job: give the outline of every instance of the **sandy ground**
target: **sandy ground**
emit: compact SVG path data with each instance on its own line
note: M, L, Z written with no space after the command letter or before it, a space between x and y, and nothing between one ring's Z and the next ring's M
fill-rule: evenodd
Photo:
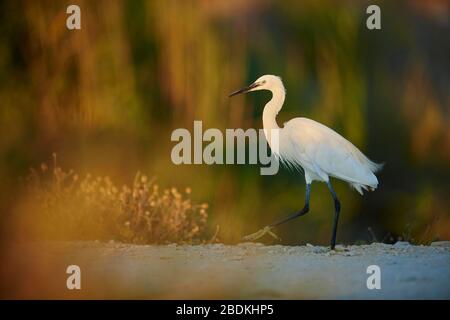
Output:
M379 244L339 247L337 251L331 251L327 248L309 245L303 246L267 246L260 244L248 243L232 246L217 244L192 246L182 245L147 246L92 242L57 242L10 246L11 253L3 267L3 296L10 298L101 298L214 299L218 298L233 299L299 299L303 298L322 299L434 299L450 299L450 242L435 243L431 246L414 246L403 242L393 245ZM80 265L82 289L78 291L71 291L66 288L66 267L72 264ZM368 265L379 265L381 272L381 290L368 290L366 283L369 276L366 272Z

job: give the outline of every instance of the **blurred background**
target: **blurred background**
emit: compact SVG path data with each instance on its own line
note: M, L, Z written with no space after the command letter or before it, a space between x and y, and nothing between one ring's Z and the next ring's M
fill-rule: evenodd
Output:
M17 236L15 225L20 220L22 196L21 178L27 175L30 167L38 167L56 152L61 166L85 174L108 176L119 185L131 183L137 170L146 173L164 187L190 188L193 200L209 203L208 235L212 236L219 226L218 240L227 243L237 243L243 236L303 207L305 189L303 176L282 168L276 176L260 176L260 165L173 165L170 156L174 143L169 140L172 130L182 127L192 130L193 120L203 120L203 128L262 128L262 108L271 93L250 94L233 99L228 98L229 93L250 83L263 74L276 74L283 78L287 91L285 106L277 119L280 124L294 117L303 116L322 122L350 140L374 161L386 163L379 175L379 189L362 197L342 182L333 182L342 202L342 211L337 242L350 243L379 241L394 242L400 238L419 243L450 238L450 90L449 1L375 1L381 8L381 30L367 30L366 25L368 1L270 1L266 0L130 1L108 0L94 1L0 1L0 218L3 239ZM283 244L328 244L331 232L333 203L324 184L314 183L309 214L277 229ZM81 9L81 31L69 31L66 27L66 6L77 3ZM261 240L272 244L271 238Z

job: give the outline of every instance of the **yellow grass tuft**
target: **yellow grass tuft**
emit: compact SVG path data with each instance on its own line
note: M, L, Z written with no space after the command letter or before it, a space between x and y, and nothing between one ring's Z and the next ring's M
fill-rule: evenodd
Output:
M123 242L144 244L167 243L186 243L201 242L204 237L208 215L207 211L208 207L207 203L199 204L193 203L190 197L192 190L188 187L182 193L173 187L162 191L154 180L138 172L135 176L132 185L116 186L109 177L94 176L87 174L82 178L72 170L66 171L59 167L56 160L56 154L53 154L53 163L51 167L44 163L38 169L32 169L26 180L26 186L30 196L27 207L27 211L33 212L28 219L32 219L35 231L40 237L61 240L114 240Z

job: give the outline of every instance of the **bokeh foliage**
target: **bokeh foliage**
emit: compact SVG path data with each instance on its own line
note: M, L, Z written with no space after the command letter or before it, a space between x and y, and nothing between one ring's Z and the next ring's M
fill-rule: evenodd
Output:
M437 238L450 238L450 129L449 125L450 83L449 1L377 1L382 9L382 31L369 31L365 26L367 1L236 1L202 0L196 1L78 0L82 13L82 31L68 31L65 27L66 7L74 2L45 0L0 2L0 202L3 236L10 236L20 198L18 177L25 176L29 168L48 160L53 151L58 153L63 166L129 183L137 170L156 176L158 183L192 189L192 197L210 203L209 222L212 231L219 224L222 241L232 241L300 208L304 198L304 184L302 176L283 169L277 176L260 176L258 165L175 166L170 159L172 129L183 127L192 128L192 120L203 120L203 128L261 128L262 107L270 95L259 93L229 100L227 94L264 74L277 74L283 78L287 89L286 104L279 116L279 123L300 115L320 121L344 135L375 161L387 163L380 175L380 189L361 198L344 183L336 182L334 187L344 203L339 235L340 241L373 240L366 228L371 227L379 241L401 236L421 243ZM332 216L332 202L323 184L313 184L311 214L278 230L285 243L315 242L325 244L329 240Z

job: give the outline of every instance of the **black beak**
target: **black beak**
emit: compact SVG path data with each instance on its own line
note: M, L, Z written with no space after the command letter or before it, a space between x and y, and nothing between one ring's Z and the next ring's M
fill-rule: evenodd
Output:
M243 93L245 93L261 85L260 84L255 82L247 87L241 89L230 94L229 97L230 97Z

